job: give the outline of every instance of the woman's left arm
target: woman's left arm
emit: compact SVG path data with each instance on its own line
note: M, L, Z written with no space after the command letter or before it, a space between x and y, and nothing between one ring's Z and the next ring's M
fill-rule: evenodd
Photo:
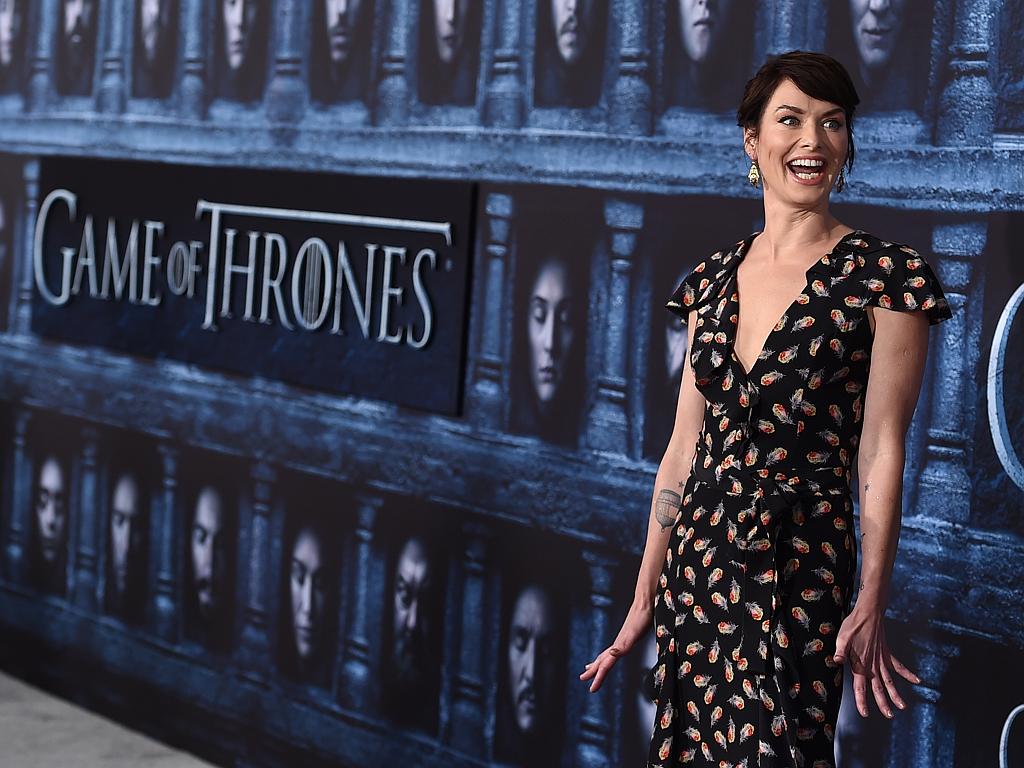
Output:
M868 308L875 321L870 374L864 402L864 420L858 454L858 467L860 510L860 583L856 604L840 627L834 659L839 663L851 662L857 710L864 717L868 716L867 689L869 683L878 709L888 718L894 717L890 701L902 710L906 706L895 685L894 672L915 684L921 679L891 654L885 638L884 615L888 605L890 581L900 534L906 433L918 401L928 350L928 321L923 312L907 312Z

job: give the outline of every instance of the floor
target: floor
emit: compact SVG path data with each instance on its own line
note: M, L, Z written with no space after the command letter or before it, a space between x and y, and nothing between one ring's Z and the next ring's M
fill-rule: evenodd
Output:
M6 675L0 675L0 762L4 768L77 768L145 766L156 768L212 768L209 764L179 751L174 750L104 718L61 700Z

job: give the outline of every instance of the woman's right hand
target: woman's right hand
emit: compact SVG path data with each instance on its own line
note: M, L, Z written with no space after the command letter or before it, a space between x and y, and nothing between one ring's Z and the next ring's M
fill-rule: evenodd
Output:
M593 679L589 689L591 693L597 692L601 686L605 677L619 658L628 652L650 630L653 617L653 605L648 601L643 603L635 601L631 606L620 630L613 644L606 648L591 662L585 665L585 671L579 676L582 681Z

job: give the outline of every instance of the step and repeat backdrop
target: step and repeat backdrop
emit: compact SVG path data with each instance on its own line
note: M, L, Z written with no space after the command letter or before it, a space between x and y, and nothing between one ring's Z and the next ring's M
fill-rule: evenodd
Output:
M1022 0L811 0L38 0L0 0L0 668L226 766L643 766L653 719L653 632L592 697L575 676L616 634L633 593L657 465L669 438L686 346L685 329L663 304L694 263L762 227L760 193L751 189L734 113L745 83L768 54L797 48L830 52L847 65L863 98L855 128L859 163L833 205L840 220L920 250L942 279L955 319L935 328L924 386L908 439L902 530L888 627L896 653L924 678L894 721L860 719L846 697L836 741L839 766L1005 766L1024 762L1024 725L1010 715L1024 700L1024 270L1018 232L1024 221L1024 10Z

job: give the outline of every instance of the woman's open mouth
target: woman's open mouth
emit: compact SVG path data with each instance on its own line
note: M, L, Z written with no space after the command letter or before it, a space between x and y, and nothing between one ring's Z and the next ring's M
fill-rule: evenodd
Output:
M787 166L794 177L798 182L805 184L815 184L825 178L825 163L823 160L799 159L787 163Z

